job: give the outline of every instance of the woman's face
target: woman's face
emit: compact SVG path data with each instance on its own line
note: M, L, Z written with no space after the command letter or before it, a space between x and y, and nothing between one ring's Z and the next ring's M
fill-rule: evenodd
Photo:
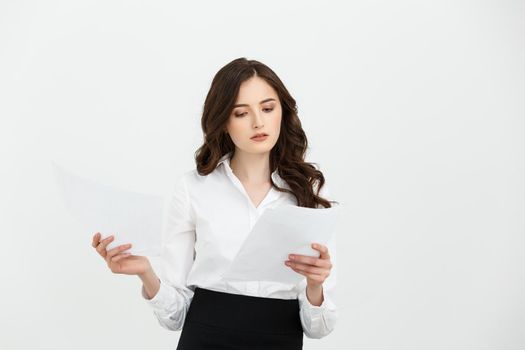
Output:
M262 153L269 152L277 142L279 136L281 123L282 113L281 105L277 94L273 88L262 78L255 76L243 82L240 87L239 93L232 112L226 125L227 131L235 145L242 151L249 153ZM265 140L259 141L253 140L252 137L259 133L264 133L268 135Z

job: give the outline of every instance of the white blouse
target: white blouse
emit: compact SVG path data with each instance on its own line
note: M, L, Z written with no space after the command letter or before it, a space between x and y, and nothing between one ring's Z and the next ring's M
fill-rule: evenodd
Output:
M214 171L206 176L199 175L196 169L183 173L177 180L170 198L169 210L163 233L163 243L161 259L161 271L159 271L160 289L153 298L148 299L143 286L141 295L151 307L161 326L167 329L176 331L182 328L196 286L216 291L253 296L284 299L298 299L300 308L300 318L305 335L310 338L321 338L333 331L337 318L337 310L334 302L336 279L336 234L327 244L333 267L323 286L324 302L319 306L311 305L306 296L306 277L299 283L295 285L266 281L224 281L220 276L226 271L248 234L265 209L284 204L297 205L295 197L289 193L279 192L272 187L259 205L255 207L241 182L232 171L230 164L231 153L223 156ZM290 188L284 179L279 176L276 169L271 175L274 182L280 187ZM330 199L326 183L319 193L324 198Z

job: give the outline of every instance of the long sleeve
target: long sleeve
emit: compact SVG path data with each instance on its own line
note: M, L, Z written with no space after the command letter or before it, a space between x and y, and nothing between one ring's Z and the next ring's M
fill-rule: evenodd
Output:
M166 219L163 231L161 262L161 271L159 272L160 288L156 295L151 299L147 299L143 285L141 292L144 299L151 306L160 325L166 329L176 331L182 329L187 312L192 299L194 291L186 286L187 275L191 269L194 260L195 228L194 221L192 217L188 191L183 175L177 180L169 200L168 210L166 214Z
M304 333L309 338L321 338L332 332L335 327L336 322L338 318L338 314L335 301L336 295L335 290L337 279L336 244L336 231L326 245L331 258L332 268L329 275L323 284L323 303L319 306L315 306L310 303L306 294L306 288L307 284L306 277L299 285L299 291L298 298L300 309L300 317ZM325 184L320 192L321 197L331 199L330 194L330 188ZM340 204L332 203L333 207Z
M335 327L336 322L338 318L337 308L335 302L335 289L337 277L336 248L336 238L335 234L327 244L332 264L332 268L330 274L323 284L323 303L319 306L312 305L308 300L306 293L306 278L301 282L298 297L300 308L300 318L305 335L310 338L321 338L332 332Z

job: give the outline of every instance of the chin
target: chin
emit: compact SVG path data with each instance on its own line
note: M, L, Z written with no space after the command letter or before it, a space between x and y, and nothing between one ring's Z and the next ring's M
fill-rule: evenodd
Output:
M255 147L253 146L244 149L245 152L253 154L263 154L269 152L270 152L273 147L273 146L271 147L267 145L260 145L258 148L257 145Z

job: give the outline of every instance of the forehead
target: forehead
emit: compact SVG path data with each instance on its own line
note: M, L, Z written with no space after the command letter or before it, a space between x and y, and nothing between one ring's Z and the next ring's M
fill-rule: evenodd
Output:
M258 104L262 100L267 98L272 97L278 100L277 92L263 79L259 77L253 77L248 80L243 82L240 87L238 95L235 103L239 103Z

